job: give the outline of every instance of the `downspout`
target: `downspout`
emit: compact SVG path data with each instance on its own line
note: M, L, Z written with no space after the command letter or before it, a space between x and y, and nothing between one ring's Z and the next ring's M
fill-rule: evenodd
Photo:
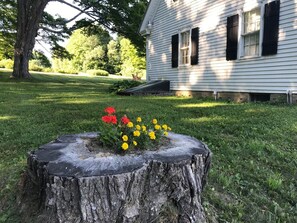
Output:
M218 94L217 90L214 90L213 93L215 101L218 99Z
M289 90L287 90L287 103L290 104L290 95L291 91Z

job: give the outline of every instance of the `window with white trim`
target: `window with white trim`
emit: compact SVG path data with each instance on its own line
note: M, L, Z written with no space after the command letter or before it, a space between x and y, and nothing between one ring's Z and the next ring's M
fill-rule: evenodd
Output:
M261 21L261 12L260 8L257 8L250 11L246 12L243 13L243 27L242 31L243 51L243 55L241 56L258 56L259 54L260 33Z
M227 17L227 28L226 33L227 37L226 50L226 60L228 61L246 57L267 56L276 55L278 50L279 19L280 17L280 0L276 0L274 1L269 1L268 3L264 4L257 8Z
M190 39L191 33L190 35L190 30L187 30L187 31L180 33L180 37L181 41L180 44L180 64L182 65L186 65L190 63Z
M176 68L180 66L191 65L196 65L198 64L199 56L199 29L198 27L190 29L184 30L183 30L176 34L171 37L171 46L172 54L171 56L172 68Z

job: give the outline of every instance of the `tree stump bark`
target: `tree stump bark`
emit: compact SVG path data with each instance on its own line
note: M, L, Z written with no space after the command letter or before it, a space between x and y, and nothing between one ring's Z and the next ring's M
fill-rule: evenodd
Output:
M24 178L21 210L26 217L35 210L37 222L73 222L77 223L94 222L139 222L143 223L154 222L205 222L205 216L201 202L201 193L206 181L206 176L210 166L211 153L205 144L191 137L172 133L169 134L170 144L155 151L145 151L140 154L117 155L104 152L90 152L87 146L88 140L96 138L96 133L81 134L61 136L56 140L40 147L37 151L31 152L28 157L28 167Z

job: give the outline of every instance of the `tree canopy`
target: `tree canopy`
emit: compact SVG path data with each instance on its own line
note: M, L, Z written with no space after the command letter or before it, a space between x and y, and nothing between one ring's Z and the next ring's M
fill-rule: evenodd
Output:
M16 36L16 16L17 18L16 2L13 0L1 0L0 3L0 59L9 59L13 58L14 46L14 44Z
M1 46L7 45L11 47L5 47L8 51L5 57L11 57L12 53L10 53L14 44L14 66L13 77L26 77L30 76L28 69L28 61L31 55L36 39L38 35L42 40L51 44L55 56L69 56L65 51L58 43L61 38L67 37L75 30L86 26L91 33L100 26L113 32L116 32L130 39L132 43L136 45L140 52L144 53L144 39L138 33L139 24L145 12L149 0L95 0L75 0L71 1L61 0L2 0L0 3L1 8L0 13L1 16L0 21L0 41ZM55 18L44 11L45 7L51 1L57 1L77 9L79 14L87 14L86 18L78 21L71 27L67 27L68 22L72 21L78 16L75 16L71 19L67 20L61 17ZM11 37L7 38L9 34Z

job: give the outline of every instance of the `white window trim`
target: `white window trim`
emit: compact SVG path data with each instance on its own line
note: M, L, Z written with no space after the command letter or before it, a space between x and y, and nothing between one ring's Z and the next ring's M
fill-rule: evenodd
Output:
M239 17L239 25L238 34L239 32L238 39L238 46L237 59L239 60L252 58L256 58L261 57L262 53L263 34L264 30L264 17L265 3L268 1L264 1L260 4L256 4L251 7L250 4L247 8L247 6L245 6L241 9L238 11ZM259 40L259 50L258 55L250 56L245 56L244 53L244 42L243 33L244 25L244 21L243 16L244 18L244 13L251 11L258 8L260 8L260 21Z
M192 27L186 27L188 28L184 28L180 30L179 31L179 42L178 51L179 49L178 54L178 67L184 67L191 66L191 62L192 48L191 38L192 36ZM186 32L189 31L189 52L188 59L189 63L185 64L182 64L182 62L181 47L182 41L181 34L185 32Z

